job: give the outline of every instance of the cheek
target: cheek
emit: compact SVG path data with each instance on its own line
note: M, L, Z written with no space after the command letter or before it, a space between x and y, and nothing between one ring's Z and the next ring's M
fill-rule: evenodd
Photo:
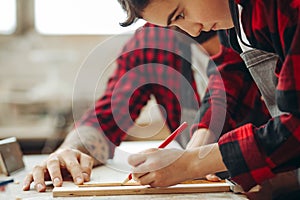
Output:
M195 9L193 9L188 12L187 13L187 19L188 21L192 21L196 23L206 23L207 21L211 21L211 17L212 18L214 17L212 13L213 11L209 10L211 9L207 9L204 7L200 7L199 5L199 9L193 8ZM206 9L203 9L204 8Z

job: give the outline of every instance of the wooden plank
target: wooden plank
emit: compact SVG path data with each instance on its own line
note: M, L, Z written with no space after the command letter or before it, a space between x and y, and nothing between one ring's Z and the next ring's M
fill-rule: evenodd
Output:
M100 187L117 186L140 186L140 184L136 182L130 181L132 182L128 182L125 184L123 184L119 182L115 182L101 183L96 183L98 182L92 183L85 183L81 185L78 185L78 187ZM190 180L182 182L181 184L195 184L212 183L210 184L219 183L225 183L225 180L221 180L216 182L217 181L209 181L205 179L198 179L196 180Z
M123 185L121 184L123 183L117 182L112 182L110 183L85 183L81 185L78 185L78 187L102 187L117 186L140 186L140 184L136 182L129 182Z
M230 184L225 182L218 182L214 183L210 183L178 184L173 186L167 187L160 187L154 188L147 186L138 186L134 185L130 186L117 186L95 187L80 187L76 186L72 187L55 187L53 190L53 197L59 197L82 196L104 196L127 195L131 195L154 194L183 194L187 193L222 192L226 192L230 191Z

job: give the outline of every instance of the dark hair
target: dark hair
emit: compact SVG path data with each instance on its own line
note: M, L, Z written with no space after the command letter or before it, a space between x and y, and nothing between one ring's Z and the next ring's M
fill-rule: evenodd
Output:
M136 21L137 19L142 18L141 14L148 4L149 4L150 0L118 0L118 1L121 5L123 9L127 14L127 18L126 21L120 23L121 26L125 27L130 25Z

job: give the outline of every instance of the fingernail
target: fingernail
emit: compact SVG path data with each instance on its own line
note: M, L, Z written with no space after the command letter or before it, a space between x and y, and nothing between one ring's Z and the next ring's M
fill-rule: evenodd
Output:
M37 184L36 188L37 188L38 191L41 191L43 189L43 185L41 184Z
M89 181L89 175L87 173L83 173L83 174L85 181Z
M27 185L23 185L22 190L26 190L27 189Z
M76 179L76 183L79 184L81 184L83 181L81 177L77 177Z
M53 181L53 185L56 186L58 186L60 183L60 179L59 178L55 178Z

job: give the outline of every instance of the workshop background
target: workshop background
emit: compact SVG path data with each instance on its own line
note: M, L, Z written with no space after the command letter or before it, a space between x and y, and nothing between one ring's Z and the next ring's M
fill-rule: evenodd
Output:
M72 109L72 93L74 81L79 68L91 50L100 43L113 36L122 33L127 37L137 28L141 26L146 22L140 21L134 25L127 28L120 27L119 22L123 21L126 16L117 1L105 0L0 0L0 139L13 136L17 138L24 154L41 153L48 153L53 151L62 141L72 126L73 122ZM91 102L83 96L81 100L82 112L87 109ZM105 85L99 90L104 89Z

